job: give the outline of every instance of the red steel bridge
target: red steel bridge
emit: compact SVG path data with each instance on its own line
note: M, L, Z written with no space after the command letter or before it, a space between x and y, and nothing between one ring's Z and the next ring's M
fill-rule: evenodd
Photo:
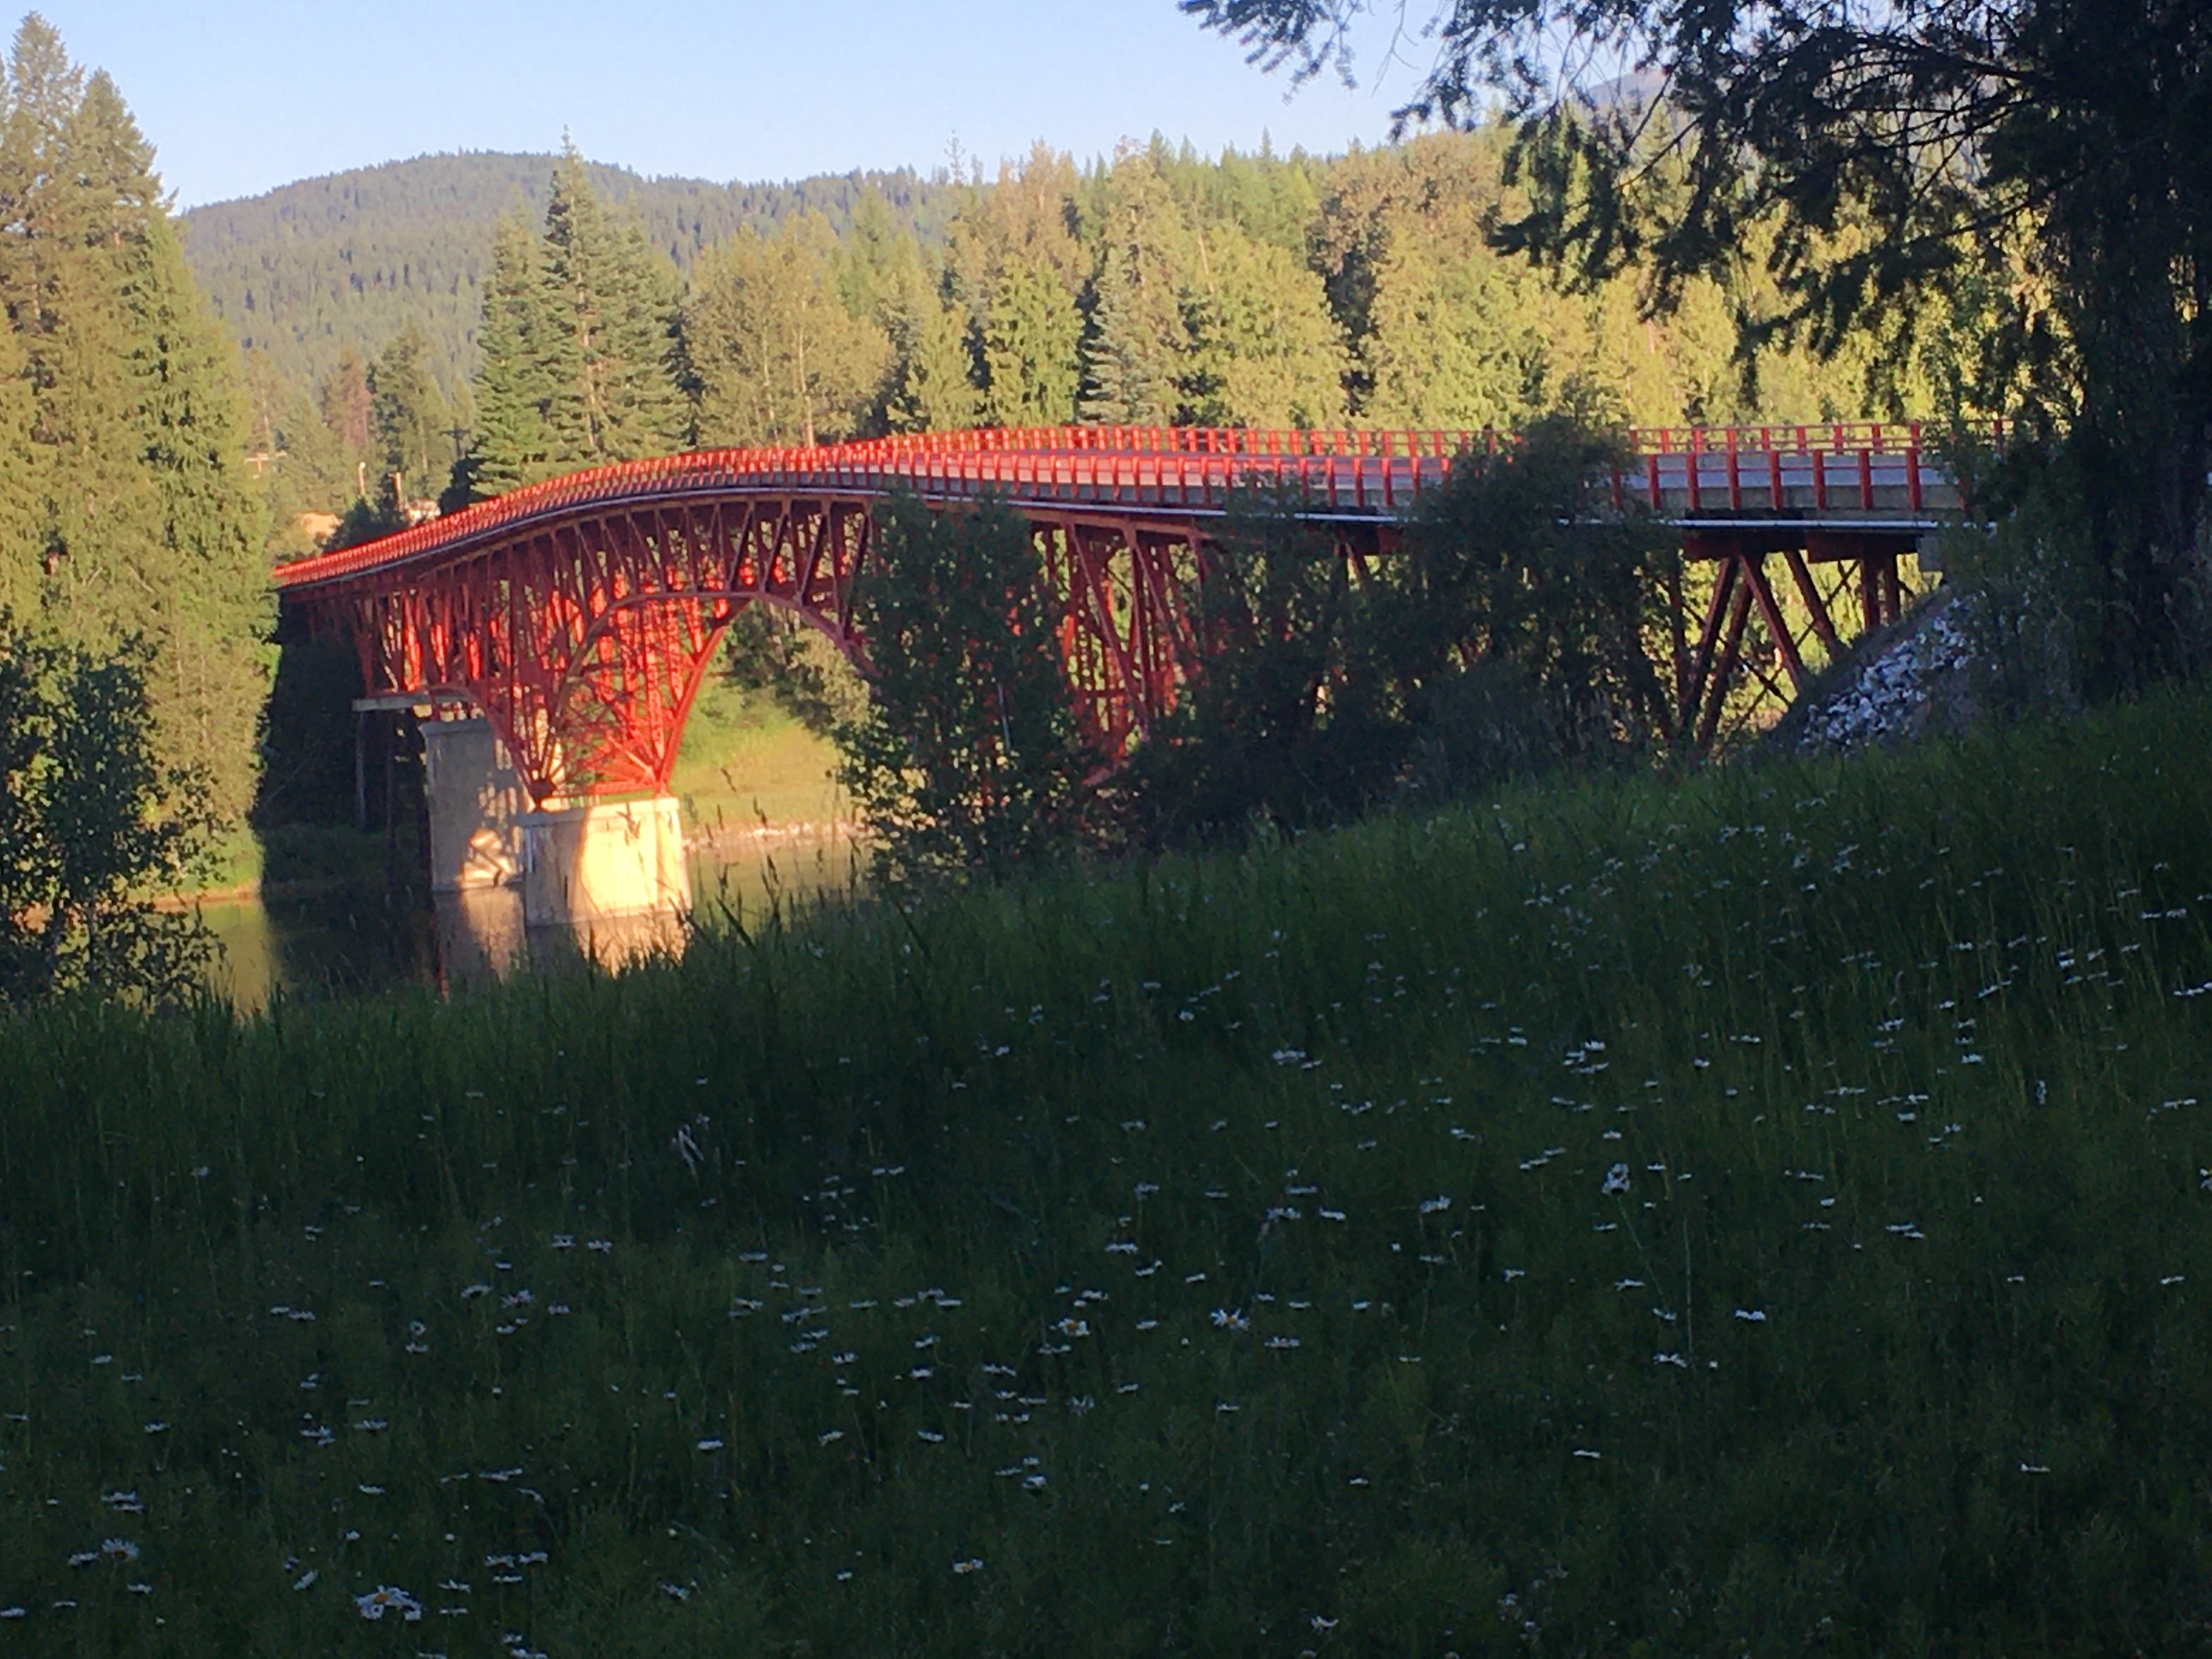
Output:
M281 567L273 578L286 606L315 631L350 637L369 693L482 710L538 803L665 790L690 707L725 629L748 604L767 603L805 617L866 672L866 652L851 618L854 580L871 556L873 504L900 486L946 508L995 495L1028 520L1060 607L1061 648L1085 720L1112 753L1169 708L1198 660L1189 585L1237 489L1259 483L1294 488L1346 558L1389 555L1413 504L1471 449L1495 449L1492 433L1076 428L907 435L830 447L696 453L599 468L526 488L375 541ZM1713 574L1674 606L1670 728L1700 747L1712 741L1730 685L1752 673L1784 697L1804 678L1807 642L1839 648L1839 617L1871 629L1897 617L1904 602L1898 562L1960 507L1953 481L1923 457L1918 426L1858 422L1721 428L1645 428L1633 434L1634 461L1612 481L1617 501L1641 501L1680 529L1687 557Z

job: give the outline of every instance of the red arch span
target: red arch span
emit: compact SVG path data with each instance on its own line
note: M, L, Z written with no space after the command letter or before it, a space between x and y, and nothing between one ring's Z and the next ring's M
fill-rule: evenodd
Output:
M746 605L764 601L806 617L865 671L866 652L850 620L854 579L871 555L873 503L902 487L940 507L997 495L1028 519L1061 610L1060 640L1082 718L1113 753L1168 707L1196 659L1187 584L1235 489L1262 482L1295 487L1350 557L1388 552L1406 511L1469 448L1495 448L1492 433L1074 428L908 435L826 447L704 452L599 468L530 487L373 542L280 568L274 585L313 628L352 637L371 692L468 701L490 719L536 800L665 790L690 707L723 630ZM1685 727L1723 690L1752 611L1780 625L1763 562L1770 550L1861 562L1872 622L1886 592L1894 611L1894 556L1955 503L1947 478L1923 462L1918 427L1860 422L1806 427L1649 429L1632 434L1638 460L1613 485L1682 524L1692 551L1725 561L1699 650L1677 664ZM1887 556L1893 575L1886 591L1869 560Z

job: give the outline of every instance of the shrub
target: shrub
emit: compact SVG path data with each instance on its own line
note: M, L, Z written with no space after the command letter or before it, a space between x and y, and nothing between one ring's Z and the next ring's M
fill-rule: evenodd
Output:
M86 988L162 1000L184 997L197 982L213 942L194 917L156 912L149 893L180 884L205 848L212 828L204 781L195 772L161 764L144 675L152 653L134 641L105 660L79 647L28 634L0 611L0 1001L23 1001Z

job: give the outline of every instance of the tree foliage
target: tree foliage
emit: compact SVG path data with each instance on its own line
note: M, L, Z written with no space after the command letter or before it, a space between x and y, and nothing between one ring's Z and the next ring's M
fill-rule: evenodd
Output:
M53 29L33 14L16 33L9 57L0 146L0 599L101 658L134 635L146 644L145 682L165 758L203 770L222 813L242 811L251 787L254 715L264 680L269 607L260 567L264 509L243 464L246 432L235 349L206 312L188 274L147 144L110 79L75 66Z
M683 445L690 418L680 383L678 274L650 247L635 217L611 211L594 191L586 166L571 146L555 164L542 236L533 238L517 219L502 222L495 239L474 398L483 415L465 468L469 494L479 498L568 471L672 452Z
M48 635L33 635L0 611L0 1003L83 990L160 1000L179 998L198 982L213 944L195 916L155 910L149 889L181 886L212 824L202 776L161 759L163 743L147 685L154 653L133 640L106 658Z
M814 444L852 436L878 401L889 366L889 339L873 315L854 315L839 283L836 242L825 219L805 215L788 222L773 238L744 230L702 260L684 319L684 348L697 390L696 434L702 446Z
M1290 827L1346 818L1406 793L1459 793L1565 762L1604 761L1662 750L1671 736L1664 693L1665 604L1680 570L1674 538L1639 510L1613 504L1608 481L1621 449L1618 435L1570 414L1543 419L1499 450L1460 455L1445 485L1425 494L1401 550L1387 559L1352 562L1298 514L1299 500L1254 495L1238 503L1200 568L1196 611L1203 660L1172 715L1135 754L1122 785L1141 837L1154 842L1235 838L1256 823Z
M1502 97L1516 127L1511 167L1526 198L1498 223L1498 241L1599 283L1633 269L1663 309L1698 278L1729 279L1754 264L1761 282L1741 283L1745 344L1801 336L1826 355L1878 337L1887 364L1919 362L1958 407L2003 405L2032 435L2012 471L2059 469L2086 535L2055 524L2039 557L2087 563L2062 584L2094 594L2075 665L2089 690L2116 690L2201 660L2205 649L2202 530L2212 405L2212 14L2193 0L1944 0L1862 9L1818 0L1731 0L1683 8L1638 0L1445 0L1429 21L1438 55L1401 118L1474 125ZM1352 27L1370 0L1184 0L1184 9L1299 76L1348 66ZM1578 64L1624 64L1644 78L1595 98L1574 82ZM1999 473L1996 506L2048 492Z
M878 875L894 884L1003 876L1080 845L1091 836L1096 806L1090 783L1103 763L1079 731L1057 640L1057 617L1026 522L1005 506L987 502L970 512L939 514L909 495L879 507L876 549L854 586L854 619L870 651L869 697L865 717L839 727L843 780L881 843Z

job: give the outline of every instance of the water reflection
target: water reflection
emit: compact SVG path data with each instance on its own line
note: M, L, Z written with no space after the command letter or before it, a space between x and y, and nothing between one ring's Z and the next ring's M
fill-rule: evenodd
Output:
M651 953L681 953L686 935L685 921L672 915L620 918L576 929L525 927L521 893L512 886L427 895L420 889L373 884L208 905L202 914L223 949L213 981L242 1010L258 1010L279 990L289 997L356 994L409 983L453 990L540 963L586 956L612 966ZM862 859L851 837L833 827L731 833L691 850L688 860L697 925L709 929L758 926L773 914L787 917L806 906L856 890Z

